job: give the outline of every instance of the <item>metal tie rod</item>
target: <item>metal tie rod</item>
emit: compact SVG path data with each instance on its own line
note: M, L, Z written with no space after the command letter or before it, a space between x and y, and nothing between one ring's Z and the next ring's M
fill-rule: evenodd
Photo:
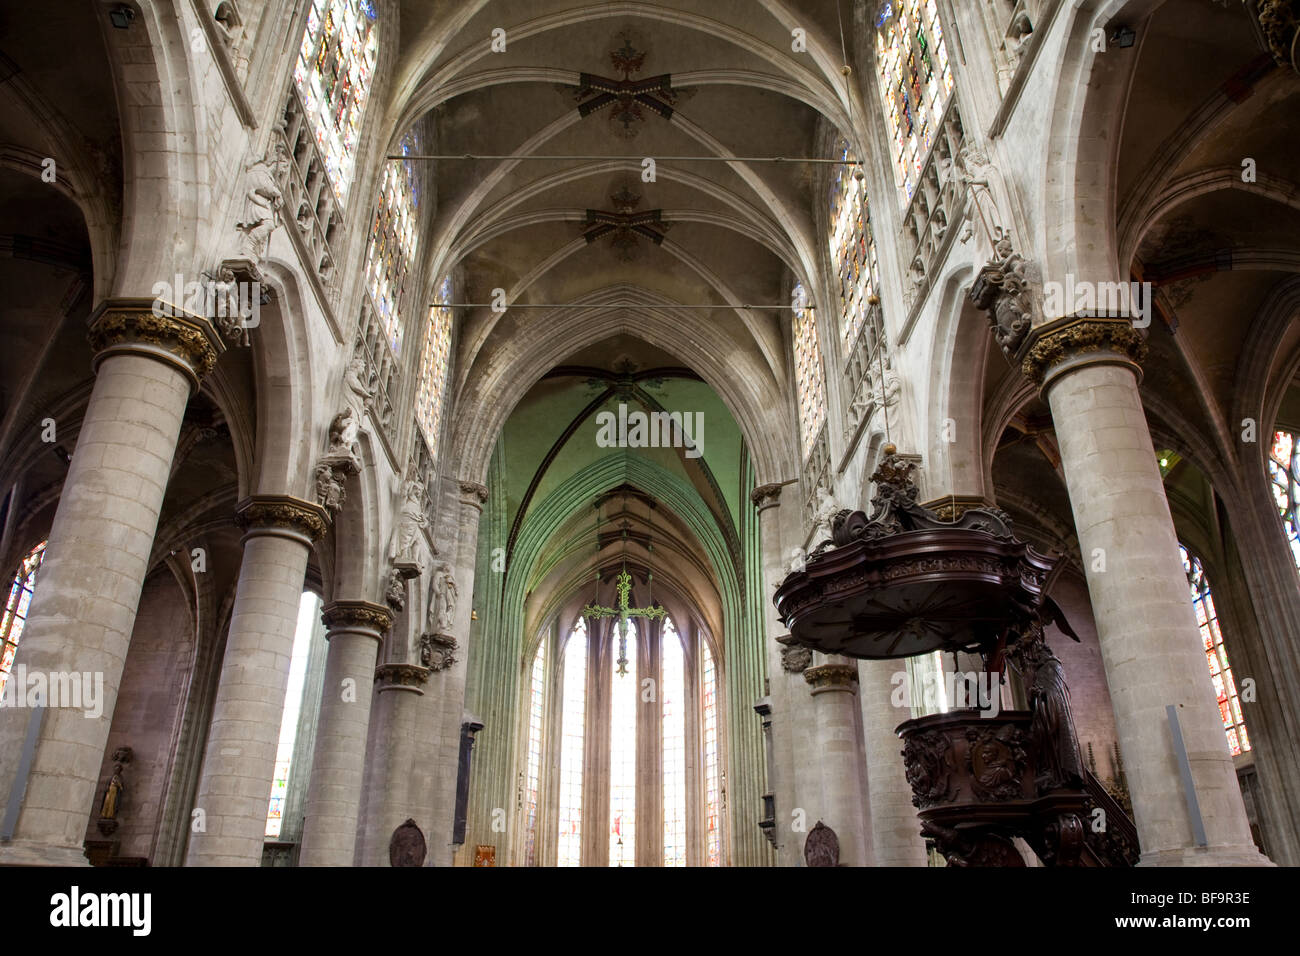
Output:
M802 157L688 156L645 156L527 154L523 155L501 154L388 154L385 160L449 160L524 161L617 160L638 162L651 157L657 162L724 162L818 164L861 166L863 160L834 159Z
M635 303L620 305L592 304L588 303L507 303L503 304L490 302L473 303L459 302L435 302L430 304L430 308L491 308L503 305L505 310L518 309L558 309L595 310L616 310L646 308L662 309L721 310L747 309L762 310L772 309L781 310L789 310L795 308L792 304L677 304Z

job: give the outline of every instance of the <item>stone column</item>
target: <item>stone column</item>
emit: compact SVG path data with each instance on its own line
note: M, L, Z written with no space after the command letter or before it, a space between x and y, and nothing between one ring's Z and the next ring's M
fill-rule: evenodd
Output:
M821 779L822 806L819 819L835 832L839 845L839 864L849 866L866 866L871 864L871 837L867 823L867 800L862 785L862 766L856 716L858 675L856 663L839 656L829 656L826 663L810 667L803 672L804 680L810 685L816 722L814 747ZM809 825L815 824L809 814Z
M151 299L111 299L99 306L89 324L96 378L56 512L17 659L29 674L74 673L88 675L87 691L102 687L101 714L91 719L86 707L2 708L0 718L0 808L14 828L11 841L0 845L0 864L85 865L81 847L95 795L119 685L185 408L202 376L210 372L224 347L207 321L174 308L175 316L154 316ZM30 736L35 748L25 778L19 780L20 756Z
M451 866L454 850L453 837L462 722L464 718L468 649L473 600L479 522L488 497L488 488L478 482L458 481L457 510L454 514L454 549L448 558L457 592L451 634L429 634L434 644L427 659L435 674L430 680L429 712L420 741L421 760L426 760L432 780L430 799L432 830L428 837L431 866ZM508 859L508 843L503 841L497 848L499 863Z
M1137 386L1145 343L1127 319L1068 317L1034 328L1024 348L1022 371L1038 384L1051 409L1085 568L1145 865L1247 865L1268 863L1254 846L1214 696L1168 506ZM1166 714L1167 705L1175 706L1207 844L1199 847L1180 772L1180 759Z
M792 833L792 810L796 807L793 765L794 759L795 720L792 711L795 690L803 690L799 675L809 662L811 654L804 649L784 647L777 639L785 634L771 598L777 585L784 577L780 520L781 485L769 484L756 487L750 497L756 507L762 553L766 644L768 662L771 731L773 760L769 767L769 786L774 794L775 818L771 838L776 846L778 866L799 866L803 834Z
M292 651L307 563L312 544L326 531L327 513L317 504L282 495L262 495L246 499L237 508L237 518L245 529L242 561L195 806L201 812L205 830L191 833L186 865L211 866L260 866L265 826Z
M365 867L389 865L389 844L394 830L408 819L414 819L424 834L429 854L439 850L429 826L428 797L414 780L414 770L417 760L417 736L427 731L419 708L431 670L420 665L399 662L382 664L375 669L375 714L365 772L368 797L357 831L356 864Z
M354 861L357 828L377 655L384 633L392 626L393 614L388 607L361 601L335 601L323 609L322 618L327 627L328 649L299 859L300 866L351 866Z
M894 674L901 673L905 683L908 678L905 660L865 660L859 662L858 669L868 786L868 799L872 836L872 857L875 866L927 866L928 860L916 809L911 803L912 793L905 775L901 741L893 729L911 717L910 708L893 706L893 697L898 686L894 679Z

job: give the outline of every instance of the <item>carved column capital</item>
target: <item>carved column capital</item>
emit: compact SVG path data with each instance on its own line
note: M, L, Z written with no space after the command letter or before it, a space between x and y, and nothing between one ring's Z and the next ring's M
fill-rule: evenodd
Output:
M220 354L225 351L225 345L209 321L177 306L164 303L158 314L154 310L155 299L116 298L103 300L89 322L88 339L95 354L92 365L96 368L110 354L130 353L143 355L169 363L181 370L190 380L192 390L197 391L202 378L212 371Z
M1060 374L1091 364L1117 364L1131 368L1140 381L1141 375L1140 362L1145 358L1147 349L1144 337L1134 329L1130 318L1114 317L1069 316L1038 326L1031 330L1021 366L1022 372L1044 392Z
M760 512L770 507L778 506L783 484L779 483L766 483L755 487L751 492L750 499Z
M458 484L464 502L480 509L485 505L489 497L489 491L486 485L474 481L461 480Z
M857 666L845 664L824 664L806 669L803 675L806 682L812 686L814 694L830 690L853 691L858 681Z
M328 514L320 505L287 495L257 495L245 499L236 507L236 522L249 533L280 533L303 537L309 545L323 536L327 528Z
M389 663L379 665L375 671L376 693L392 690L405 691L423 695L422 685L426 683L431 673L431 669L408 663Z
M394 619L393 613L388 607L365 601L335 601L322 608L321 617L322 623L331 631L345 629L363 629L375 631L378 638L390 628Z

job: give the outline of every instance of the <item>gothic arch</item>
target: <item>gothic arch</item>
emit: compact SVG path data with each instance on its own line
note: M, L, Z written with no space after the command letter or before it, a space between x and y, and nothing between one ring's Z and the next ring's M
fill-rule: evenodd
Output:
M693 354L693 368L720 395L738 424L754 461L757 484L779 480L796 467L797 455L784 421L787 409L779 383L752 357L735 354L733 340L692 317L673 313L673 302L646 302L647 292L633 298L625 286L590 296L592 306L624 305L626 313L604 308L583 317L581 307L559 313L553 321L575 318L564 340L557 340L543 322L526 324L510 341L511 355L485 357L470 367L455 393L450 453L467 480L483 481L497 435L517 403L543 374L575 351L618 333L630 333L674 355L680 351L682 330L689 328L701 341Z

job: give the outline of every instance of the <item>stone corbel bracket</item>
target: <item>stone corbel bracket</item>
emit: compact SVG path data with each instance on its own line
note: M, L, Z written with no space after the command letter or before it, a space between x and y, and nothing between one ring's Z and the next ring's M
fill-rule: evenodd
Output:
M376 694L388 691L403 691L423 695L422 686L427 682L432 671L428 668L408 663L388 663L379 665L375 670Z

